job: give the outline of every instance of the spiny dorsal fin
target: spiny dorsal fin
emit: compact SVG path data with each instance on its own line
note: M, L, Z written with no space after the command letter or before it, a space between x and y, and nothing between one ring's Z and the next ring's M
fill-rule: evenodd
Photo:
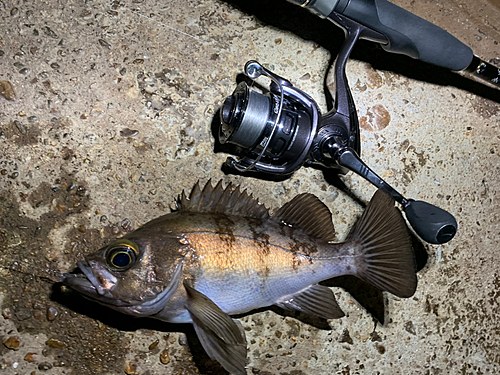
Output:
M334 240L335 232L331 217L331 213L327 207L315 196L309 193L305 193L296 196L290 201L284 205L272 216L272 220L289 226L298 228L311 236L329 241Z
M227 215L243 216L251 218L264 219L269 217L268 209L250 194L245 191L241 191L239 186L233 187L233 183L229 183L227 187L223 189L222 180L219 181L215 187L213 187L210 179L201 190L199 180L195 185L188 196L183 192L177 199L175 203L177 211L208 213L223 213Z

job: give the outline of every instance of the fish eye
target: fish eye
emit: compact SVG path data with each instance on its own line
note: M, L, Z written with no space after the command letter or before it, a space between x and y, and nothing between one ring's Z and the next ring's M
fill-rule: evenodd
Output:
M106 257L107 262L109 266L117 270L122 271L126 270L133 266L136 262L139 251L137 245L129 241L125 240L114 244L110 246L107 252Z

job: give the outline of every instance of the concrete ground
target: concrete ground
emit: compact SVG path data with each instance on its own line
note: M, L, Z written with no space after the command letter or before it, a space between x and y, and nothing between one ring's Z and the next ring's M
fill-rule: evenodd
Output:
M74 270L77 261L109 241L168 211L175 196L201 179L240 183L273 210L303 191L316 194L332 211L338 237L343 238L375 188L352 173L342 178L351 194L337 189L321 171L305 167L288 179L278 182L225 174L220 170L227 154L214 152L212 121L224 98L232 92L247 59L256 59L317 99L324 111L323 80L332 55L338 50L343 34L339 29L284 1L154 0L36 1L0 0L0 81L6 81L0 101L0 338L1 374L216 374L224 372L201 349L191 328L126 317L65 291L57 282L59 273ZM459 232L450 243L440 246L424 245L417 293L410 299L399 299L376 291L345 277L337 282L334 291L347 317L326 322L313 320L274 309L260 311L240 319L248 337L248 374L498 374L500 370L500 264L498 257L500 234L500 93L455 74L385 52L370 43L360 43L347 68L362 125L363 159L407 197L424 199L449 210L459 221ZM463 0L421 1L399 0L394 2L450 31L473 49L478 56L500 64L500 3L496 0Z

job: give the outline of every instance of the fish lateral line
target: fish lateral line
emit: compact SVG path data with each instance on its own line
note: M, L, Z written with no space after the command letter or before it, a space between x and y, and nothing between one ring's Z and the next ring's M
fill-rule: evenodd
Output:
M308 260L332 260L350 258L358 257L361 255L352 254L332 256L330 257L316 257L293 251L285 247L276 244L272 244L273 248L274 247L283 251L291 254L300 256ZM203 234L224 235L248 240L256 242L263 244L271 245L271 244L263 240L259 240L248 236L234 235L223 233L219 233L211 231L193 231L189 232L185 232L185 236L191 234ZM349 242L343 242L341 243L331 244L327 243L327 246L341 245L345 245ZM194 250L192 246L189 247ZM186 241L190 244L189 240Z

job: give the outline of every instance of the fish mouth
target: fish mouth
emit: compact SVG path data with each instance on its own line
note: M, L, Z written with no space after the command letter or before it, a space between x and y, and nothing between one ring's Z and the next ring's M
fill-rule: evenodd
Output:
M114 281L107 279L107 285L103 285L96 276L91 263L86 260L76 263L83 274L77 273L66 273L62 275L61 282L65 285L87 297L111 308L136 316L148 316L156 314L164 308L179 286L182 276L183 262L180 262L176 267L172 275L170 282L164 286L163 290L153 298L147 300L126 302L117 298L111 294L110 290L114 285Z
M130 306L130 304L120 300L115 297L101 285L94 273L92 268L86 260L77 263L78 268L83 273L66 273L61 276L61 282L66 286L74 290L91 299L104 304L116 306Z
M98 281L96 277L92 271L92 269L86 260L84 261L77 262L77 264L78 268L83 272L84 276L84 277L90 286L90 290L101 295L104 295L104 291L102 287ZM85 262L86 264L83 263Z

